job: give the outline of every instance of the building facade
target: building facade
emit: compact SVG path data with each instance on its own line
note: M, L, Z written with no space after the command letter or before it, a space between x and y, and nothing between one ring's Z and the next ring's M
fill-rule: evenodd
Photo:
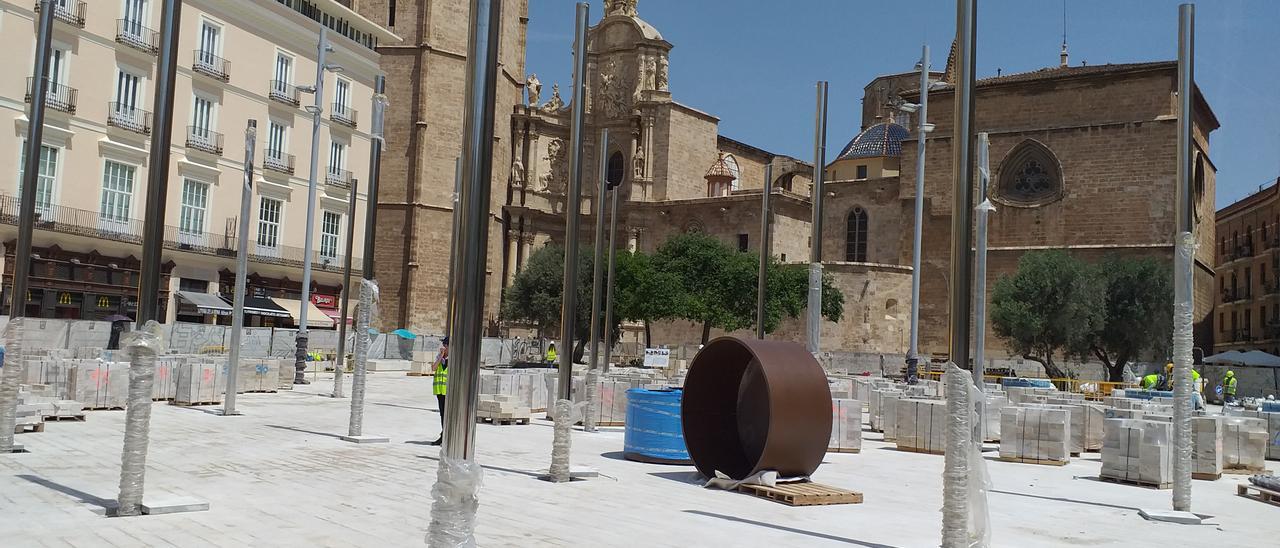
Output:
M304 304L299 302L303 263L310 261L313 269L310 327L332 327L343 289L340 281L349 237L362 242L368 166L371 126L367 115L379 69L376 46L399 38L334 0L256 0L232 3L216 0L183 1L165 210L163 316L168 320L228 322L234 282L248 120L257 123L248 254L250 325L292 325ZM143 218L154 206L146 203L147 171L158 55L161 1L153 0L56 1L46 114L35 204L37 216L27 312L32 316L95 319L135 311ZM14 61L0 85L0 152L12 160L10 169L0 170L0 237L5 243L5 308L9 307L22 175L37 14L33 2L4 0L0 2L0 45ZM314 83L320 29L328 28L328 63L342 68L324 73L312 255L304 255L312 116L305 108L313 99L304 87ZM355 201L354 233L348 228L351 199Z
M1217 240L1212 247L1217 259L1213 340L1212 353L1234 350L1260 350L1280 355L1280 247L1280 178L1275 183L1217 211Z

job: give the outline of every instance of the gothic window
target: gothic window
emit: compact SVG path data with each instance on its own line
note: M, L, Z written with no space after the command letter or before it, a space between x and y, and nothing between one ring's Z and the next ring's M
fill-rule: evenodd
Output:
M1001 164L996 192L997 200L1013 206L1029 207L1042 205L1058 200L1063 196L1062 171L1056 156L1044 145L1034 140L1025 140L1010 151Z
M846 249L845 260L851 262L867 262L867 245L868 217L866 211L860 207L856 207L848 214L846 228Z
M740 168L735 157L731 154L727 154L724 159L724 163L733 177L729 187L732 191L736 191L740 189Z

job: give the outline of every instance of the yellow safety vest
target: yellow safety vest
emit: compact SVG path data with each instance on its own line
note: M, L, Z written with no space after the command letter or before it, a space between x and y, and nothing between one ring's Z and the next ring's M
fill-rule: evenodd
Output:
M1224 393L1228 395L1236 396L1237 388L1237 378L1233 376L1231 377L1224 378L1223 384L1224 386Z
M433 378L433 395L442 396L446 395L448 375L447 362L442 362L437 365Z
M549 349L546 354L546 361L554 364L557 360L557 351L554 349Z

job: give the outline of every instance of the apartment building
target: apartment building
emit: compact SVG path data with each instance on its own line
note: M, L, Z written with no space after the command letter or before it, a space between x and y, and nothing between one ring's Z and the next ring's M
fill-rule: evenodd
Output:
M342 274L347 238L355 238L357 257L363 237L371 123L368 115L379 65L378 43L399 43L398 37L334 0L184 0L182 9L165 219L161 317L171 320L230 323L248 120L257 122L248 257L247 325L291 326L306 305L309 328L333 327L343 293ZM143 220L151 205L146 203L147 170L159 42L160 0L56 0L43 145L38 166L25 166L24 156L39 4L33 0L0 0L0 51L6 52L0 73L0 160L0 204L0 239L4 244L4 313L10 308L21 180L24 169L39 169L28 316L95 319L136 310ZM311 148L312 106L319 36L324 27L330 44L323 88L313 252L304 254ZM313 274L310 303L299 302L304 261L311 261ZM350 200L355 200L354 231L348 231ZM357 276L362 260L352 260Z
M1275 182L1263 186L1256 192L1217 211L1216 273L1218 296L1215 309L1214 353L1230 350L1261 350L1280 355L1280 177Z

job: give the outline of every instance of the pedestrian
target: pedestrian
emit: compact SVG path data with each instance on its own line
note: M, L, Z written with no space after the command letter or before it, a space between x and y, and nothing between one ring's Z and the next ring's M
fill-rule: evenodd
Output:
M545 358L546 363L553 365L557 363L558 354L556 348L555 343L550 343L548 349L546 353Z
M1237 379L1235 376L1233 371L1228 370L1221 381L1222 391L1224 395L1224 404L1232 404L1236 402L1237 386Z
M449 338L446 336L441 339L441 346L436 361L433 377L433 394L436 396L441 424L441 433L437 440L430 443L430 445L438 446L442 445L445 425L445 409L448 374L448 368Z

